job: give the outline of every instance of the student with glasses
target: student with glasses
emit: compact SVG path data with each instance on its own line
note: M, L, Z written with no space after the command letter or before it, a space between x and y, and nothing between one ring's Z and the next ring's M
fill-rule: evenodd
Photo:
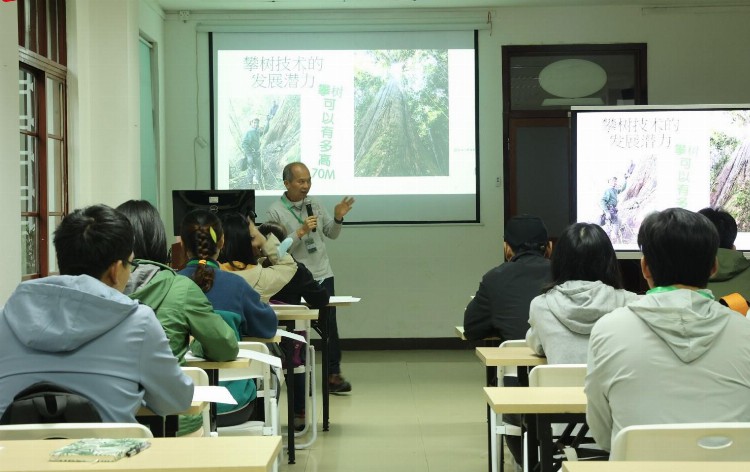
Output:
M105 205L97 205L73 211L65 217L53 235L60 275L21 282L0 312L0 356L3 360L0 370L0 416L19 392L39 382L50 382L85 397L92 403L104 422L135 422L135 413L143 404L159 415L175 414L190 407L193 394L193 382L181 370L169 347L168 341L151 308L131 299L122 293L136 263L132 262L134 236L132 226L122 214Z

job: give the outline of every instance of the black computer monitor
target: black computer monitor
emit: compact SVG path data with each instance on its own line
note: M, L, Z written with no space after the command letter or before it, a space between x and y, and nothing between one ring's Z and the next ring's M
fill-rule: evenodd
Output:
M220 214L231 212L238 212L250 218L254 221L256 216L255 211L255 192L251 189L245 190L172 190L174 235L179 237L180 227L184 216L189 212L196 209L205 209Z

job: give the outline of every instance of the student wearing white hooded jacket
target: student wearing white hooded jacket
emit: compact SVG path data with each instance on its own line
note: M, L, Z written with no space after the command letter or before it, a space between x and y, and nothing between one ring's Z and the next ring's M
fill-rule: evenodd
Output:
M587 421L597 444L610 451L613 439L622 428L632 425L699 422L750 422L750 321L714 300L710 291L704 289L711 274L715 272L718 236L714 227L704 216L681 209L672 208L648 216L641 225L637 241L644 255L641 261L642 272L651 289L642 299L602 317L593 328L589 345L588 368L585 390L588 398Z
M622 289L622 280L616 255L609 238L600 226L587 223L575 223L565 229L558 240L551 257L551 264L553 281L530 303L529 318L530 327L526 336L527 343L537 354L546 356L548 364L586 364L589 336L596 321L606 314L640 298L636 294Z

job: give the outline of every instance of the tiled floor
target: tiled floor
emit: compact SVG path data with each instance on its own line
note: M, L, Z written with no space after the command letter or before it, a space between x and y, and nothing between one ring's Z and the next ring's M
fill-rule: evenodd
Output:
M481 387L485 384L484 369L472 350L460 351L365 351L344 353L344 374L354 387L351 395L331 397L330 430L322 433L322 419L318 423L319 438L308 450L297 450L296 464L287 464L286 452L279 471L286 472L428 472L487 471L486 405Z

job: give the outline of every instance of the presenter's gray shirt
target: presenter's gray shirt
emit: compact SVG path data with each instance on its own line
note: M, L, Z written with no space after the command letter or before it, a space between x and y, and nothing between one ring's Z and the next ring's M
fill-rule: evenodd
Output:
M308 215L305 206L305 201L291 202L284 195L270 205L267 216L269 221L273 221L282 224L285 228L288 236L293 242L288 252L298 261L302 262L310 271L318 282L334 276L327 252L324 238L337 239L343 226L336 222L316 199L308 197L307 200L311 203L314 215L318 217L317 231L307 233L301 240L297 235L297 230ZM315 250L311 252L308 247L307 239L311 239Z

